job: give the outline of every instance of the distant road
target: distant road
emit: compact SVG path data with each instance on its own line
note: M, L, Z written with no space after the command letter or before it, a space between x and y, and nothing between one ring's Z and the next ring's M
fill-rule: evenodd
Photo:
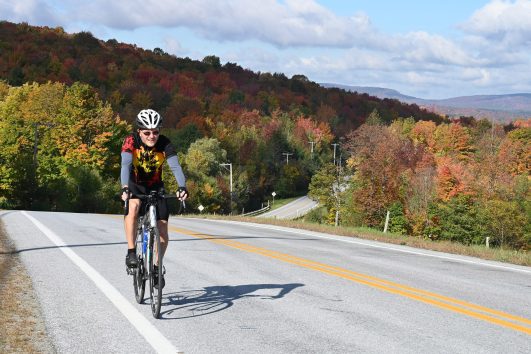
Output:
M131 276L126 275L124 261L127 246L124 240L123 217L116 215L7 211L0 211L0 218L32 280L38 302L41 306L47 330L58 353L152 353L156 352L215 353L527 353L531 353L531 268L364 240L268 225L178 217L169 219L170 243L165 262L167 274L160 321L152 318L149 303L140 305L135 302Z
M259 215L256 217L267 218L290 219L294 219L305 214L315 207L319 204L306 196L304 196L277 209Z

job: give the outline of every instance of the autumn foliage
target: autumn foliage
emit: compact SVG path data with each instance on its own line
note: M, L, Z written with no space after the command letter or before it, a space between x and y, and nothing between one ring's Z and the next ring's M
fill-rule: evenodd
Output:
M308 193L320 201L322 207L311 216L313 221L334 223L337 215L341 224L382 228L387 211L391 212L390 231L434 239L447 239L467 243L483 243L487 236L497 246L528 249L531 243L530 197L531 131L528 120L523 119L505 126L469 117L452 120L397 101L322 87L299 74L289 78L280 73L256 73L232 63L221 64L217 56L207 56L201 61L175 57L158 48L147 50L113 40L101 41L88 32L69 34L58 28L39 27L2 21L0 29L0 207L51 210L118 212L121 204L113 197L119 188L119 153L122 140L131 129L130 123L140 109L151 107L161 112L164 119L163 133L173 141L188 179L187 186L190 190L189 209L195 211L200 204L210 213L238 213L257 209L269 199L274 190L279 197L299 196ZM165 181L170 190L178 187L167 169ZM229 162L233 177L231 190Z
M515 247L530 248L529 214L530 202L529 175L530 171L529 156L531 149L531 131L529 127L518 128L507 133L499 126L492 126L487 130L479 131L474 127L465 127L457 122L438 124L422 121L414 123L399 119L389 127L384 125L364 125L347 136L346 148L350 155L347 165L354 178L350 192L355 212L362 211L363 223L375 227L382 227L387 210L394 210L393 217L400 219L400 232L436 239L456 240L466 243L483 243L488 235L497 245ZM503 214L503 208L512 211Z

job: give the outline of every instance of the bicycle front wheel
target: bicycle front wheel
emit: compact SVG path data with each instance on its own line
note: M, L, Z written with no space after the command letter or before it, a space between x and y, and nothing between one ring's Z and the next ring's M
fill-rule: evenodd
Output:
M144 300L145 288L146 279L145 276L145 271L144 260L142 254L142 228L140 228L135 242L136 246L136 254L138 261L138 265L134 272L133 277L135 296L137 303L142 304Z
M161 306L162 298L162 288L161 284L163 275L162 253L160 237L157 227L154 227L151 232L150 249L151 255L149 264L150 270L150 291L151 307L153 316L158 319L160 315ZM155 276L158 280L158 284L155 288ZM155 264L159 265L158 266L155 275Z

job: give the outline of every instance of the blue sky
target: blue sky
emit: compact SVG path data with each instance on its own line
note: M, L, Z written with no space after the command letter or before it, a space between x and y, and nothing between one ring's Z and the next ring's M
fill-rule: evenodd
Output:
M112 38L148 49L159 47L171 54L199 60L208 55L218 55L222 63L233 62L254 71L284 73L289 77L295 74L304 74L312 81L361 86L375 86L395 89L405 94L423 98L444 98L467 95L531 92L531 0L448 0L444 1L382 0L268 0L254 1L232 0L115 0L111 1L41 0L0 0L0 19L16 22L27 22L32 25L61 26L68 32L91 31L96 37L106 40Z

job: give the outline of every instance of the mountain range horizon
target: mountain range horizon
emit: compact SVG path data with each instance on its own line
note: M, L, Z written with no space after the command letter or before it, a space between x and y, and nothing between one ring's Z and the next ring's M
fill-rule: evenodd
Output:
M319 83L324 87L330 88L334 87L353 92L363 93L383 99L395 99L402 102L410 104L415 104L432 112L452 117L469 116L473 116L479 119L484 118L507 122L517 119L531 119L531 93L521 93L505 94L458 96L444 99L427 99L406 95L396 90L388 88L368 86L359 86L330 83Z

